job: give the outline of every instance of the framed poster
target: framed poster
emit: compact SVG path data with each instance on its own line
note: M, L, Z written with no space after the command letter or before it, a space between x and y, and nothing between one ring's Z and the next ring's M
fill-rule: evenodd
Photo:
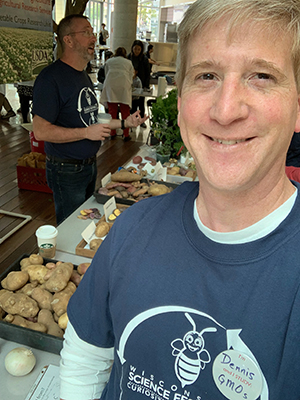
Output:
M51 0L0 0L0 83L11 83L32 80L37 76L42 69L53 61L53 43L52 20L52 4Z

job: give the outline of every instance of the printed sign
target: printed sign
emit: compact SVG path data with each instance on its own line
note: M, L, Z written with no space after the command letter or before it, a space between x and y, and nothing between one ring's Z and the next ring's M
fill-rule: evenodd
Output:
M53 61L53 44L52 21L52 7L51 0L25 0L21 1L7 0L0 0L0 55L1 59L0 68L0 83L12 83L33 80L43 68Z

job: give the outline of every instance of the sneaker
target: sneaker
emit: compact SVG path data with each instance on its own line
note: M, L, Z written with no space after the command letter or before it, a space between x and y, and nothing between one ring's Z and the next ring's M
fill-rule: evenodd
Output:
M123 141L126 142L130 141L132 138L130 135L125 137L124 137Z
M2 119L10 119L8 118L12 117L16 116L16 113L12 110L8 111L4 116L3 114Z
M140 126L141 128L146 129L147 127L147 126L144 121Z

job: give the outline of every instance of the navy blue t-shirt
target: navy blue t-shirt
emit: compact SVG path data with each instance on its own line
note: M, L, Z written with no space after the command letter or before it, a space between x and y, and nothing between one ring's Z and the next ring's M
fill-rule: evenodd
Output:
M289 148L287 154L286 161L286 165L289 166L300 167L300 133L298 132L294 132Z
M52 124L69 128L75 128L86 127L97 122L98 108L98 102L94 91L92 82L86 71L78 71L60 60L58 60L41 71L34 84L33 97L33 113L48 121ZM62 158L84 159L95 156L102 142L85 139L83 140L66 143L52 143L45 141L45 153Z
M230 399L253 399L249 393L254 381L252 368L231 362L227 352L234 350L243 361L245 354L261 368L261 379L264 388L259 400L300 400L300 348L299 344L300 330L300 200L299 195L291 212L277 228L265 237L245 244L223 244L212 241L199 230L193 214L194 204L199 188L197 183L185 182L171 193L143 200L132 206L119 217L94 257L91 265L69 303L68 316L79 337L88 343L105 348L115 346L115 360L110 379L100 399L145 400L226 400L221 391L226 387L231 393ZM215 370L215 362L221 354L223 368L221 372ZM218 384L212 379L215 371Z

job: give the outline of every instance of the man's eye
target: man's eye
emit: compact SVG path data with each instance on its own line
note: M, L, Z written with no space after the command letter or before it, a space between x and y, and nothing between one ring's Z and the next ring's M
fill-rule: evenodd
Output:
M258 79L264 80L268 80L272 79L272 76L270 74L264 73L257 73L256 76Z
M204 73L206 74L202 74L197 77L197 79L204 80L212 80L216 77L213 74L209 73Z

